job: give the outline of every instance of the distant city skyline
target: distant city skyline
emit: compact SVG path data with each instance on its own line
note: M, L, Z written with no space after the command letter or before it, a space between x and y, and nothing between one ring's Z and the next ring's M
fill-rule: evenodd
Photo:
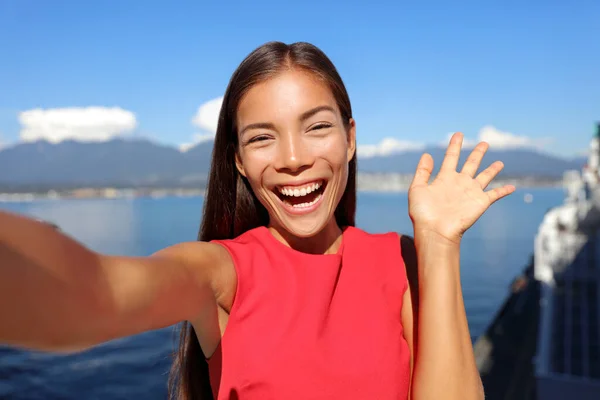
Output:
M596 20L600 12L600 3L585 0L574 4L537 1L496 5L466 2L431 1L417 5L367 5L357 2L304 2L297 4L264 1L234 6L193 2L172 3L149 1L33 2L0 2L0 44L5 56L0 66L0 147L24 141L44 139L56 142L66 139L97 140L133 135L185 149L214 135L221 97L233 70L252 49L269 40L312 42L324 50L337 66L348 88L357 125L359 154L365 157L444 143L452 131L464 131L468 146L479 140L487 140L493 148L532 147L568 158L586 151L600 115L600 26Z

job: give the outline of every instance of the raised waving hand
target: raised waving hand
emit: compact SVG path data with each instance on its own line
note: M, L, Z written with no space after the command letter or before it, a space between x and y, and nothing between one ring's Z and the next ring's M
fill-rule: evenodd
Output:
M504 167L502 162L496 161L483 171L476 175L482 160L488 148L488 144L484 142L479 143L472 151L460 172L457 169L463 141L463 133L455 133L451 139L439 172L433 181L429 183L434 166L434 162L430 154L425 154L421 157L408 193L409 207L409 215L414 224L415 234L432 234L443 240L447 240L454 243L459 243L465 231L471 227L494 202L514 192L515 186L507 185L486 191L486 188Z

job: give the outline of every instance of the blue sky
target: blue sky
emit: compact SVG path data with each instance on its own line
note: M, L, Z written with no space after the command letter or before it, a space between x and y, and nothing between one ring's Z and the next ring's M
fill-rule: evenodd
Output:
M299 1L210 2L192 1L69 1L0 1L0 141L6 145L42 137L96 139L115 134L141 135L177 147L209 132L192 122L201 105L221 96L235 67L252 49L269 40L312 42L325 51L337 66L349 90L358 127L358 141L364 150L380 151L384 146L398 148L443 142L451 131L462 130L471 141L482 137L497 146L534 146L568 157L586 148L600 118L600 2L590 1L464 1L376 2ZM81 111L93 106L95 111Z

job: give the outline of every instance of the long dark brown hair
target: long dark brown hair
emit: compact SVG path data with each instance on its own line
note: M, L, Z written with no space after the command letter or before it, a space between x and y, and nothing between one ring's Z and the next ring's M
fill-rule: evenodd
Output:
M236 115L240 101L250 88L256 84L266 80L287 69L299 69L309 72L328 85L335 99L347 129L352 115L351 104L345 86L334 65L322 51L313 45L301 42L288 45L280 42L269 42L256 49L245 58L233 74L226 90L219 116L206 195L204 201L203 217L198 237L200 241L234 238L251 229L269 224L268 213L253 193L247 180L239 174L235 164L235 158L238 147L238 137L236 123ZM213 399L209 380L208 366L194 330L190 323L184 322L181 327L179 347L171 371L169 382L169 397L178 400ZM356 203L356 155L349 162L348 182L345 191L335 211L335 217L339 226L354 226Z

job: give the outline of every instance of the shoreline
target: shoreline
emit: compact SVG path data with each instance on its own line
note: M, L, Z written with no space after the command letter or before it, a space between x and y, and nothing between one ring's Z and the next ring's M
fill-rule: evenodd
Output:
M29 202L43 200L55 200L100 199L123 199L152 198L157 199L165 197L204 197L206 189L178 188L124 188L102 187L97 188L91 187L74 188L74 189L38 191L28 191L0 192L0 203L8 203ZM394 182L392 179L385 182L372 182L357 184L357 192L362 193L379 193L383 194L406 193L411 181ZM513 179L499 181L489 186L488 189L507 184L512 184L518 189L563 188L563 183L554 181L538 181Z

